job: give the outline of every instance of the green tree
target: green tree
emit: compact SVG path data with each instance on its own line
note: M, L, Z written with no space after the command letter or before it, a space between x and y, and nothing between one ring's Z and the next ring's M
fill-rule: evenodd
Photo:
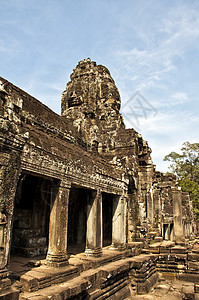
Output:
M174 152L172 152L166 156L165 155L164 161L169 161L171 162L170 169L179 179L180 186L182 187L182 191L189 192L191 198L193 202L194 211L197 215L197 219L199 219L199 143L196 143L184 142L181 149L181 154Z

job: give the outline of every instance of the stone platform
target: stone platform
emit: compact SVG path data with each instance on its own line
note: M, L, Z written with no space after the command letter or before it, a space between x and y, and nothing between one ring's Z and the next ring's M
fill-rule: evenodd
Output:
M199 290L199 286L198 251L197 244L191 249L186 245L175 245L174 243L165 241L160 243L155 243L144 249L144 243L140 242L129 243L127 250L122 251L110 250L109 247L103 249L103 253L101 257L86 256L83 252L69 257L69 265L59 268L46 265L44 257L37 257L37 260L31 260L27 258L17 257L12 257L11 262L11 275L12 285L9 291L5 290L8 284L4 283L4 290L7 291L7 296L2 293L0 300L12 299L29 300L39 300L56 299L60 300L71 299L157 299L167 296L172 300L175 295L179 299L179 289L183 290L184 295L191 295L192 299L197 299ZM173 289L168 288L169 284L174 285ZM170 298L170 294L174 295Z
M131 248L124 251L111 251L108 249L103 249L103 255L99 257L86 256L82 253L75 255L71 255L68 266L60 268L54 268L45 265L45 260L40 260L40 263L35 262L35 267L31 268L31 262L28 263L26 258L23 266L21 257L18 261L16 257L12 265L16 269L12 271L13 279L17 279L17 271L21 275L19 279L13 283L13 287L18 291L20 300L67 299L124 299L130 296L132 287L138 293L147 293L157 280L157 276L155 267L157 256L153 254L148 255L144 254L133 256L141 251L142 243L132 243Z
M189 300L193 299L198 300L199 298L199 294L196 290L193 283L178 280L170 281L172 280L167 280L163 277L160 276L159 280L156 284L148 294L140 295L135 295L127 298L127 299L132 300L169 300Z

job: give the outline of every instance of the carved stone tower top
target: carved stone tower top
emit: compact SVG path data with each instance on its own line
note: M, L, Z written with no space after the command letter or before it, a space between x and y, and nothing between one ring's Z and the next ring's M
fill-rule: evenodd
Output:
M114 81L111 76L109 70L105 67L101 65L97 65L96 62L91 61L89 58L79 62L77 66L74 68L73 72L70 77L71 81L67 84L66 89L63 94L62 101L62 115L67 114L67 110L72 107L82 106L82 110L89 112L89 109L93 114L97 111L103 110L107 108L111 108L117 112L119 112L121 102L119 93Z
M110 74L109 70L105 67L97 64L88 58L79 62L78 64L74 69L70 77L71 81L67 84L66 89L63 93L62 97L61 112L62 116L72 119L74 127L75 125L85 138L92 148L93 141L96 143L103 143L102 138L103 132L107 132L112 133L125 127L122 116L119 111L121 102L120 95L113 79Z

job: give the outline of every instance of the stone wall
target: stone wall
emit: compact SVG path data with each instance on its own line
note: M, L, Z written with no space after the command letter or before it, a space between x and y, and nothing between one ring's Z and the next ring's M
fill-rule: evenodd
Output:
M120 111L121 99L117 88L107 68L87 59L78 63L71 76L71 80L62 95L61 116L55 113L36 99L4 79L0 77L0 243L0 278L2 285L1 293L12 293L8 277L10 266L10 254L33 256L47 253L44 264L48 268L69 268L68 252L83 249L83 255L96 258L103 257L105 244L109 251L118 251L122 253L128 246L128 242L142 242L146 243L163 239L182 243L187 238L194 238L196 229L191 200L188 194L183 194L179 188L177 180L173 175L166 176L156 170L151 158L151 150L140 134L133 129L126 129ZM112 280L100 287L106 293L112 289L117 293L116 282ZM126 288L127 276L123 273L114 278L121 281L121 288L128 294ZM150 261L149 270L151 283L158 279L153 275L154 267ZM147 287L148 279L144 277L142 286ZM44 276L44 282L50 285L50 280ZM121 259L123 254L118 254L117 259ZM114 285L109 289L109 282Z

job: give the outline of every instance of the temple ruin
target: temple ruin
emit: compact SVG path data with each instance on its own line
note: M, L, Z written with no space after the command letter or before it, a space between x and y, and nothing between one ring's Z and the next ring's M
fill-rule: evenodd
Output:
M151 159L151 150L140 134L133 129L126 129L120 109L121 101L119 92L107 68L88 59L79 62L71 75L71 79L62 95L60 116L39 101L0 76L0 295L0 299L42 300L47 299L125 299L131 295L147 293L156 282L160 274L193 283L195 294L199 293L199 244L191 200L188 194L182 192L174 175L165 175L157 171Z

